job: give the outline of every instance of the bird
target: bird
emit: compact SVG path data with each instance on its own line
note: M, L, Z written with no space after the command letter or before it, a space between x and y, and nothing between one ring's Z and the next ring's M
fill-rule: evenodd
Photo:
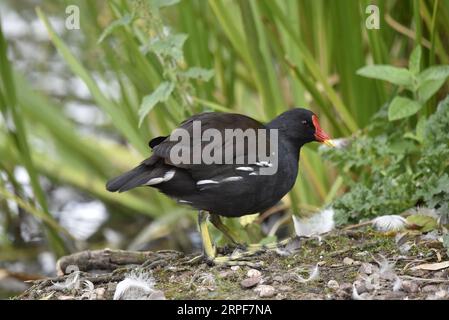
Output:
M137 187L148 186L157 189L182 204L188 205L198 210L198 224L203 246L203 254L210 263L229 263L230 259L218 257L207 228L208 220L234 243L238 243L236 236L222 221L220 217L239 217L264 211L276 205L293 187L297 178L301 147L314 141L333 146L331 138L321 127L316 114L306 108L292 108L282 113L271 121L265 124L243 114L218 112L206 112L193 115L184 121L167 136L154 137L149 143L153 154L134 168L108 181L105 188L111 192L124 192ZM205 160L204 153L217 161ZM266 134L259 135L260 131Z

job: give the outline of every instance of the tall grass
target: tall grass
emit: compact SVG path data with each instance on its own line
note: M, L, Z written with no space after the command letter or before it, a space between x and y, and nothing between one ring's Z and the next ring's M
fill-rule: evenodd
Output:
M13 134L2 127L3 132L15 137L16 151L7 164L24 164L31 177L36 198L43 212L49 215L44 196L37 179L38 174L44 174L56 183L69 184L106 202L113 212L145 214L157 219L173 212L192 212L153 192L138 190L128 194L110 195L102 188L107 178L133 166L149 153L146 142L153 137L166 134L189 114L208 110L240 112L265 122L293 106L306 106L319 115L324 128L336 138L355 134L369 123L371 117L388 99L394 89L384 83L356 76L356 70L370 63L404 65L415 43L429 42L431 47L424 47L428 65L449 60L447 48L449 1L377 1L381 13L379 29L368 30L365 26L367 0L356 1L212 0L185 0L166 7L148 6L154 1L97 1L79 0L81 30L70 31L82 33L82 54L77 57L59 31L49 21L48 14L64 18L64 0L58 6L45 0L37 14L48 32L51 42L72 72L85 83L96 106L109 117L109 128L100 130L116 132L126 143L111 144L91 136L82 136L62 111L62 105L35 91L23 75L17 74L6 59L6 43L2 41L2 96L2 112L11 111L18 131ZM301 155L300 174L296 185L286 200L294 214L305 215L329 202L345 187L335 171L319 158L316 146L307 146ZM181 59L160 55L145 49L156 36L164 36L168 29L170 35L182 33L189 36L183 46ZM139 127L139 110L143 101L164 81L172 81L176 86L169 98L155 105L144 118L143 124ZM25 130L28 126L56 150L56 156L50 156L44 151L32 148L27 143ZM181 74L190 67L214 70L213 80L187 79ZM97 84L94 74L108 82L112 76L119 84L118 98L113 98ZM49 236L55 244L54 248L59 252L63 246L56 232L49 226Z

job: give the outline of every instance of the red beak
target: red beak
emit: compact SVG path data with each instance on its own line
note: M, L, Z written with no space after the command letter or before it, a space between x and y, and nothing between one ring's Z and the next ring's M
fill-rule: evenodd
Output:
M319 123L318 119L319 118L315 115L312 116L312 121L314 125L315 129L315 134L314 134L316 141L326 144L328 146L333 147L335 146L332 141L329 135L322 130Z

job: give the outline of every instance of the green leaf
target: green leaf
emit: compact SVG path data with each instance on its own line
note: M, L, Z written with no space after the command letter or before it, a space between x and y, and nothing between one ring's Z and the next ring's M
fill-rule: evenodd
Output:
M416 214L408 217L407 218L407 222L418 228L421 232L428 232L433 230L437 228L438 227L438 223L433 217L425 215L420 214Z
M430 98L442 87L446 80L445 78L441 79L435 80L430 80L423 83L419 85L418 91L418 95L421 102L424 103Z
M182 48L184 44L188 37L188 35L184 34L175 34L173 35L169 35L162 39L157 39L152 41L144 47L142 51L145 55L149 51L150 51L158 55L167 56L174 58L177 61L183 60L183 53Z
M357 74L365 77L377 79L387 81L394 84L408 87L412 87L413 78L411 72L404 68L399 68L387 65L369 65L371 66L366 66L358 70Z
M392 101L389 106L388 115L388 120L392 121L408 117L416 113L421 109L422 105L415 101L408 98L397 96Z
M201 80L202 81L209 81L214 75L214 70L212 69L206 69L198 67L193 67L186 70L188 71L183 72L183 75L188 78Z
M449 68L448 64L443 66L433 66L426 69L422 72L420 73L418 77L419 83L424 83L431 80L437 80L446 79L449 75Z
M121 18L114 21L106 27L100 36L97 43L100 43L117 28L121 26L126 26L130 24L134 19L134 14L126 14L121 17Z
M420 66L422 53L421 46L417 46L413 51L410 57L409 64L409 68L410 72L414 75L417 75L420 71Z
M419 119L416 126L416 136L420 142L423 142L424 138L426 123L427 123L427 119L424 117L419 117Z
M151 94L144 97L141 105L139 111L139 127L143 121L145 117L154 107L158 103L167 101L175 87L174 83L172 82L165 81L158 86Z

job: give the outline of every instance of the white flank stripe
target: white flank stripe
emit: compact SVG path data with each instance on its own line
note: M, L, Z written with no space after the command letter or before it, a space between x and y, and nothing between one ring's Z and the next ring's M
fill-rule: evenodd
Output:
M212 180L200 180L195 184L199 185L208 184L218 184L219 182Z
M148 181L145 185L153 185L158 184L164 181L164 178L157 177L159 178L153 178Z
M222 180L222 182L238 181L243 179L243 177L239 176L231 176L233 177L229 177Z
M157 184L171 180L174 176L175 174L175 170L170 170L166 172L163 177L159 177L150 179L145 185L153 185Z
M237 167L236 170L244 171L248 171L250 172L255 170L251 167Z
M272 164L266 161L263 161L259 162L254 163L259 166L266 167L272 167Z
M254 172L253 172L248 175L258 175L258 173Z
M175 170L171 170L167 171L164 175L163 180L164 178L164 182L167 181L171 180L174 176L175 174Z

